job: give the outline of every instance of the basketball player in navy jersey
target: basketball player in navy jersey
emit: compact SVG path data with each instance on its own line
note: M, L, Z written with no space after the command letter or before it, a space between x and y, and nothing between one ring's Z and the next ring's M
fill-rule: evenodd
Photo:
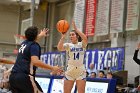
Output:
M36 27L29 27L25 32L25 34L26 40L22 42L21 47L19 49L17 58L15 63L12 69L11 74L9 80L12 92L13 93L43 93L42 89L41 88L37 82L36 83L35 78L36 68L39 67L49 70L53 70L52 71L61 73L62 70L57 66L51 66L46 64L39 60L40 59L41 51L40 45L36 42L36 41L38 34L38 28ZM1 59L0 61L4 62L11 63L12 61Z
M85 93L85 88L86 80L85 82L86 74L86 70L83 62L84 58L84 56L87 44L87 38L85 34L78 30L74 22L73 21L73 25L74 31L71 31L69 37L70 35L70 38L71 42L69 43L64 43L65 35L66 34L62 34L60 41L58 43L57 47L59 51L66 51L66 55L68 56L68 64L67 71L65 72L64 89L64 93L71 93L72 88L74 84L75 81L77 86L78 92L79 93ZM79 37L81 37L82 41L80 42L78 41Z

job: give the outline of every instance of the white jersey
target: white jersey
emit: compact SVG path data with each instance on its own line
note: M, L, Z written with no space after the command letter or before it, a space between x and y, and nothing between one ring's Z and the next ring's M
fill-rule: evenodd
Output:
M87 46L82 43L84 42L79 42L76 44L70 43L66 43L65 42L64 47L68 56L68 66L70 64L71 65L78 66L83 65L85 50L86 50L85 47L82 46Z

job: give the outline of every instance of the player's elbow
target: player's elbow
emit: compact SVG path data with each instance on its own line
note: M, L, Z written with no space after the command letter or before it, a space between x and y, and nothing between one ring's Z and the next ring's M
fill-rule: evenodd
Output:
M62 47L61 46L57 46L58 51L62 51Z
M31 63L35 66L37 66L37 60L31 60Z
M57 45L57 50L61 51L60 50L60 47L58 46Z
M31 63L34 65L36 65L37 61L38 63L39 58L36 56L31 56Z

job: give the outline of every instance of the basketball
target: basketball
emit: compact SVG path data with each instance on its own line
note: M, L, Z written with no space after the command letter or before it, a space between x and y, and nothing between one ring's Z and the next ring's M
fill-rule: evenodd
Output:
M65 20L60 20L59 22L58 20L56 27L59 32L62 33L62 34L67 32L69 28L69 23Z

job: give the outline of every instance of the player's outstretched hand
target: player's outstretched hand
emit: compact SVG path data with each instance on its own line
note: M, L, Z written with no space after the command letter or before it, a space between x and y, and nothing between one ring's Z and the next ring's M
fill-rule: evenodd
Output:
M63 72L62 67L57 66L53 66L53 68L52 72L57 73L62 73Z
M65 38L66 37L66 33L61 33L61 38Z
M39 35L40 37L44 37L48 35L49 29L47 28L43 28L45 29L42 29Z
M75 30L77 30L77 28L74 20L72 20L72 25Z

